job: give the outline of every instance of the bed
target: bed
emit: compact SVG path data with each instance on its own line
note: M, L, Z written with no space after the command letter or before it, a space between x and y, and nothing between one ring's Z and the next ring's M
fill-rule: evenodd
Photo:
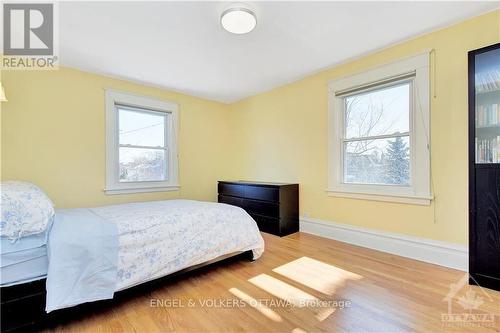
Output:
M87 303L114 298L115 293L161 278L169 276L237 255L248 255L254 260L260 257L264 250L264 243L254 220L243 210L237 207L223 204L188 200L168 200L107 206L101 207L57 210L47 232L21 238L14 243L10 241L10 251L2 246L2 331L24 324L34 323L47 313ZM29 315L18 313L24 310L19 301L36 295L29 304L38 304L38 308L31 310Z

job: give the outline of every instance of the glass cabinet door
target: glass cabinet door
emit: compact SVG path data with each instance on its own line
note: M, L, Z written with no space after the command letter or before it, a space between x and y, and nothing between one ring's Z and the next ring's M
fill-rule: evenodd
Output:
M500 163L500 48L475 55L475 160L477 164Z

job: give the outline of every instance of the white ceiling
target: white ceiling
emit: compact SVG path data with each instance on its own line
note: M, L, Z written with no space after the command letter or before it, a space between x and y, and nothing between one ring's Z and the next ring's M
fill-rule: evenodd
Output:
M257 12L258 24L254 31L246 35L233 35L220 28L219 15L228 3L215 2L65 2L60 4L60 58L63 65L163 87L168 89L223 102L232 102L298 79L311 73L394 43L500 7L498 2L477 2L250 2Z

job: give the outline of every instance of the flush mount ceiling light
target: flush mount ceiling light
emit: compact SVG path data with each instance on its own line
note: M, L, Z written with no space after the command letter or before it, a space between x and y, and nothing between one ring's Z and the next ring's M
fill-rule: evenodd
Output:
M221 24L224 29L234 34L245 34L251 32L255 27L257 23L257 20L254 12L246 6L241 4L235 4L223 11L221 15Z

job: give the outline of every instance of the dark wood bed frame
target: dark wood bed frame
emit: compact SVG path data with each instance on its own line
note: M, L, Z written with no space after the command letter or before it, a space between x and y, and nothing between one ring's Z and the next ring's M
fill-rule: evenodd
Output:
M45 285L45 279L7 287L0 288L1 309L0 326L1 332L25 331L35 331L56 326L108 308L113 305L136 296L141 295L163 286L168 282L173 282L178 277L203 267L211 266L216 263L220 264L245 259L252 261L253 257L252 251L247 251L228 254L198 265L192 266L163 277L117 292L113 299L81 304L77 306L65 309L54 311L48 314L45 311L46 290Z

